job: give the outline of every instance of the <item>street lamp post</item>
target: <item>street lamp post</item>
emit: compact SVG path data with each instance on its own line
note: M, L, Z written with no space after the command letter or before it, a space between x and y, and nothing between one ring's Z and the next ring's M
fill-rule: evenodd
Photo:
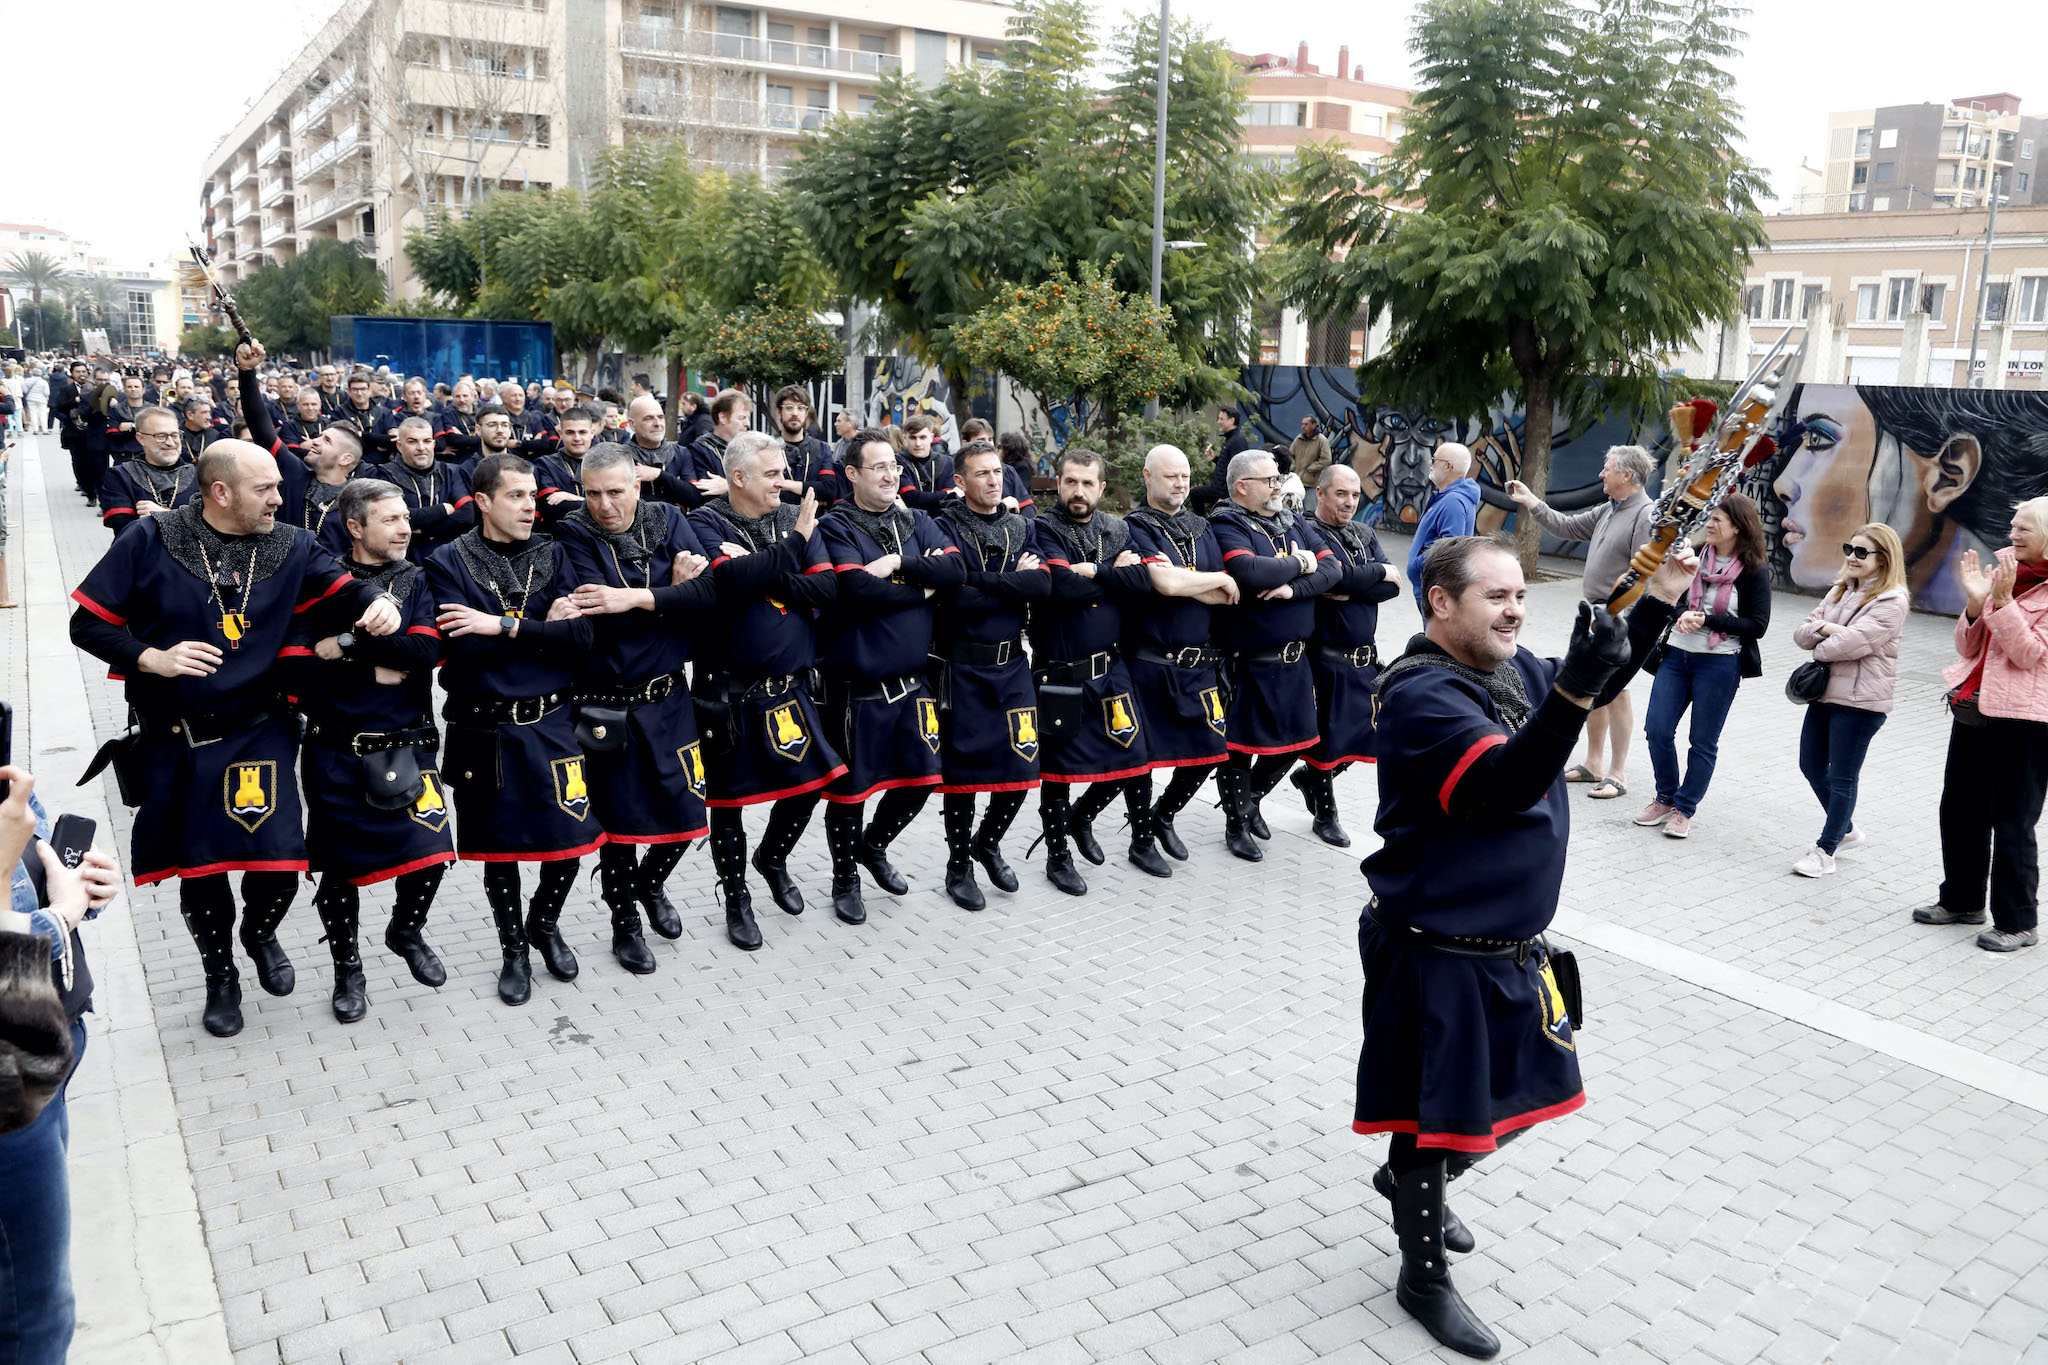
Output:
M1170 0L1160 0L1156 94L1156 113L1152 248L1151 255L1151 300L1155 307L1161 303L1163 254L1165 249L1164 224L1168 97ZM1147 402L1145 414L1148 419L1156 419L1160 413L1157 397Z

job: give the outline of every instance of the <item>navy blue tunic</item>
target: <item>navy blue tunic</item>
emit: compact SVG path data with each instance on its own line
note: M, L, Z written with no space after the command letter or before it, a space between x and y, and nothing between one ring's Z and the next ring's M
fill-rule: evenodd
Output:
M1338 533L1323 534L1324 543L1340 566L1337 581L1316 599L1316 647L1309 656L1315 685L1318 740L1304 756L1305 764L1329 771L1349 762L1374 762L1373 689L1380 670L1377 662L1356 662L1374 656L1357 652L1374 649L1379 603L1398 595L1398 585L1388 577L1388 560L1372 531L1364 530L1365 554L1354 560ZM1331 659L1325 651L1333 650L1352 657L1348 660Z
M1220 645L1235 657L1227 743L1230 751L1256 755L1284 754L1310 748L1317 740L1314 684L1305 647L1315 629L1315 597L1337 580L1337 568L1323 539L1299 517L1291 517L1278 535L1229 504L1221 504L1210 514L1225 568L1238 582L1242 596L1237 606L1218 613L1217 628ZM1304 647L1295 661L1255 661L1247 657L1299 644ZM1309 549L1319 565L1314 573L1302 574L1292 555L1296 549ZM1260 594L1286 584L1292 595L1284 600L1266 600Z
M967 571L965 582L940 597L947 604L939 615L938 653L946 658L946 679L942 733L942 793L961 793L1027 790L1040 786L1038 714L1029 661L1021 645L1029 606L1050 599L1050 567L1017 568L1018 559L1030 550L1032 538L1028 522L1011 530L1000 550L956 529L955 536ZM996 664L959 659L962 644L986 646L1011 645L1008 659ZM963 505L946 511L943 519L956 528L977 515Z
M1148 734L1153 768L1212 765L1224 761L1226 754L1227 712L1217 668L1213 663L1189 666L1146 659L1140 653L1166 654L1211 648L1212 608L1194 599L1156 595L1131 598L1123 610L1128 665ZM1222 550L1211 527L1205 523L1195 537L1180 536L1145 507L1126 517L1134 547L1146 562L1207 572L1222 571Z
M427 471L415 471L398 457L388 463L371 469L366 476L389 481L399 488L409 511L412 533L407 558L421 564L434 550L454 540L475 525L476 514L468 476L460 466L438 461Z
M1116 557L1091 536L1078 536L1063 517L1047 515L1033 521L1033 549L1051 570L1051 597L1033 608L1030 631L1034 657L1034 681L1040 686L1079 686L1079 723L1066 735L1053 734L1044 697L1040 698L1042 776L1047 780L1073 784L1141 776L1151 769L1148 737L1129 672L1119 650L1122 627L1118 599L1151 594L1150 572L1141 564L1114 567ZM1075 683L1046 671L1046 664L1083 662L1102 652L1113 656L1102 676ZM1072 571L1075 563L1094 563L1097 570L1093 578ZM1090 524L1098 528L1117 519L1098 511Z

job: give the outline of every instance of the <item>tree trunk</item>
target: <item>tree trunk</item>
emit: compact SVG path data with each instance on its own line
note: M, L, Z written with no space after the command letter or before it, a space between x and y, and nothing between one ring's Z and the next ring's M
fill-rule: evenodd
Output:
M679 432L680 395L682 386L683 364L679 353L671 351L666 358L666 378L667 410L665 416L666 439L671 442L677 439Z
M971 409L968 391L968 371L948 363L944 369L950 392L950 405L957 424L965 422L974 415Z
M1525 376L1524 428L1520 470L1516 476L1539 498L1546 496L1550 465L1552 428L1554 417L1554 375L1545 366ZM1525 576L1533 578L1538 566L1541 530L1534 518L1517 515L1515 541Z

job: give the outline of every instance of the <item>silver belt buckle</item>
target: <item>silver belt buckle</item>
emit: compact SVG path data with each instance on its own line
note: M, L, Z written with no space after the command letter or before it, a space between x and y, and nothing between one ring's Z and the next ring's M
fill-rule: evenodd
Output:
M1000 666L1008 663L1011 658L1012 642L1008 640L998 642L995 665Z
M916 682L915 678L905 677L895 681L900 685L893 688L891 683L885 681L880 688L883 700L887 705L899 702L910 694L915 688Z
M545 697L517 698L513 703L511 713L511 723L522 727L537 724L545 713ZM525 717L525 708L532 707L530 719Z

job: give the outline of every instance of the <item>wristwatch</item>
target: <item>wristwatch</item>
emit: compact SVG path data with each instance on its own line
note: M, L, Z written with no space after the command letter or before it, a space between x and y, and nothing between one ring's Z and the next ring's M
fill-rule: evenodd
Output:
M340 633L335 637L337 649L345 659L356 643L356 637L352 631L345 631Z

